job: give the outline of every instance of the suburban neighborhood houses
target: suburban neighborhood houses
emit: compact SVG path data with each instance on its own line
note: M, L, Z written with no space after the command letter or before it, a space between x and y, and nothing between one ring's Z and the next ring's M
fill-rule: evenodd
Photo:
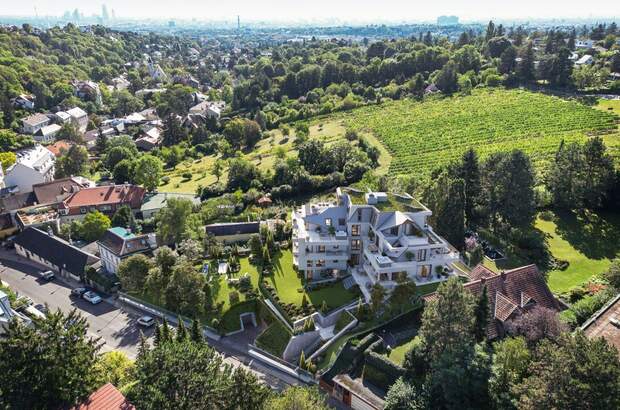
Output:
M0 409L267 409L272 410L383 409L620 409L620 32L608 7L599 7L604 18L570 18L561 13L535 19L470 20L447 14L427 22L411 22L411 6L401 5L403 23L382 22L383 6L369 22L350 24L364 4L341 21L298 23L245 21L249 9L227 22L203 22L196 2L191 20L176 18L175 4L161 19L145 17L164 3L156 0L139 17L127 18L106 3L93 7L68 0L75 7L28 17L0 16Z

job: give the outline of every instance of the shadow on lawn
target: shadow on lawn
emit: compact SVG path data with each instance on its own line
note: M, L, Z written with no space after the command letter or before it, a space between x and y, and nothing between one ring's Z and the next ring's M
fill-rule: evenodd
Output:
M556 230L560 237L570 243L573 247L581 252L589 258L594 259L615 258L620 251L620 215L609 213L596 213L587 211L581 214L566 212L557 212L555 221L557 228Z

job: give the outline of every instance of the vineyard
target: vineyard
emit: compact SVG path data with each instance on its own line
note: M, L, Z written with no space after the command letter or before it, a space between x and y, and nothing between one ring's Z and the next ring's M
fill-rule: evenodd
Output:
M378 106L366 107L344 114L344 122L347 127L360 131L371 132L386 146L393 158L389 170L392 174L415 173L419 175L426 175L435 168L458 158L469 147L474 147L482 159L495 151L507 151L518 148L529 154L538 169L544 169L563 138L564 142L584 142L589 135L606 134L616 130L618 117L611 113L593 109L579 103L531 92L515 90L475 90L472 95L433 100L421 103L408 100L391 102Z

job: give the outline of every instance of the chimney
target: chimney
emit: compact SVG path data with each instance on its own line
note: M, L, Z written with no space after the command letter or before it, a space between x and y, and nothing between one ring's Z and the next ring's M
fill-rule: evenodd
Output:
M50 226L48 226L48 230L47 232L50 237L54 237L54 233L52 227Z

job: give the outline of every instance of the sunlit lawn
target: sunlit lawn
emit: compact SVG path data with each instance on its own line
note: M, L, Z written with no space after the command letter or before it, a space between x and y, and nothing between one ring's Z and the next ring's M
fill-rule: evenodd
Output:
M273 275L266 278L275 289L282 303L286 304L291 303L301 306L304 293L303 290L303 283L293 268L293 258L291 250L286 250L273 257L274 272ZM320 289L307 292L308 301L318 308L320 308L324 300L330 310L348 303L357 297L356 293L344 288L342 281L330 286Z
M415 337L408 341L400 345L393 348L388 357L392 362L400 366L402 366L406 353L417 344L419 344L420 340L419 336L415 336Z

